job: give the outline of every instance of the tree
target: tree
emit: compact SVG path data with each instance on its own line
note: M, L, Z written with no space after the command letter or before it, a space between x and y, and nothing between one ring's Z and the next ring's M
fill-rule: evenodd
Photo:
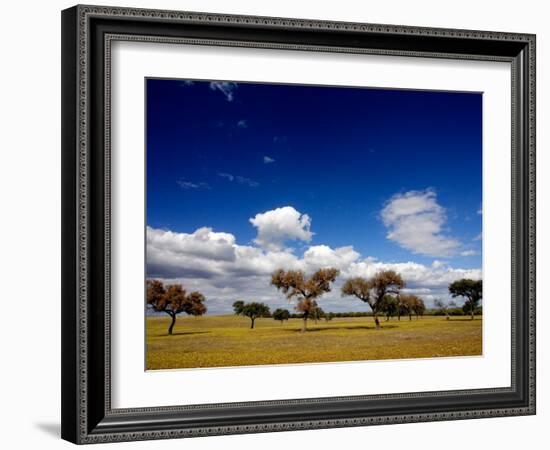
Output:
M380 306L380 312L386 315L386 320L387 322L390 318L398 313L398 302L397 297L390 295L385 295Z
M399 315L408 315L410 320L412 320L412 314L416 315L416 318L423 315L426 309L424 301L419 297L413 294L408 295L400 294L398 303Z
M290 317L290 312L286 309L278 308L273 312L273 316L274 320L276 320L280 321L282 326L283 321L288 320Z
M323 309L322 308L318 306L315 310L312 316L315 322L316 324L317 322L317 321L325 317L325 313Z
M471 314L470 305L468 302L465 302L462 307L461 309L464 315L469 315ZM482 306L476 306L474 309L474 315L482 315Z
M405 287L405 283L400 275L392 270L378 271L371 279L366 279L361 277L357 277L346 280L342 288L342 296L354 296L366 303L368 303L373 313L376 328L380 328L380 323L377 315L381 312L384 297L389 294L398 295L401 288Z
M189 298L191 303L191 305L187 313L196 317L200 316L206 313L207 309L203 302L204 296L197 292L193 292L189 294Z
M165 286L161 280L147 280L147 303L154 311L167 313L172 318L167 334L172 335L176 320L176 317L179 313L184 312L191 315L198 316L206 313L207 309L204 303L207 299L199 292L192 292L188 295L181 284L176 284Z
M409 303L406 296L401 294L397 296L397 309L398 321L400 321L401 320L401 316L410 314L409 313Z
M482 280L461 279L454 282L449 285L449 291L453 298L460 296L466 298L464 309L470 312L471 318L473 321L475 309L482 298Z
M237 315L242 315L242 311L244 307L245 303L244 301L235 301L232 306L233 306L234 312Z
M419 297L414 295L412 295L411 306L411 310L415 315L418 320L419 316L423 316L426 309L424 301Z
M235 314L245 316L251 319L251 324L250 328L254 329L255 320L259 317L264 317L270 315L270 310L268 306L263 303L256 302L246 303L242 301L237 301L233 303L233 306Z
M332 268L325 268L317 271L308 279L302 270L287 270L279 269L272 274L271 284L284 293L289 301L294 299L298 300L295 309L302 314L303 323L302 326L302 332L306 331L308 318L314 315L318 305L316 299L325 293L331 292L331 285L339 274L339 270Z

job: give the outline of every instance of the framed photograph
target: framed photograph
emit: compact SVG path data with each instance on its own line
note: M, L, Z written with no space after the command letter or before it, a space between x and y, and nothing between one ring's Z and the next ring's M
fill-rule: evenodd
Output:
M535 414L535 35L89 6L76 6L62 12L62 234L62 437L77 444Z

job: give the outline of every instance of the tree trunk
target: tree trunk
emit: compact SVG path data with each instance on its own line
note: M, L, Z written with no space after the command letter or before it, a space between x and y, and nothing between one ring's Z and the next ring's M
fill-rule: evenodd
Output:
M472 302L471 309L471 320L474 320L474 305Z
M253 329L254 327L255 318L251 317L250 320L251 318L251 327L249 328Z
M380 324L377 313L374 313L374 319L377 330L378 329L380 328Z
M168 330L168 334L171 335L173 334L173 330L176 320L176 314L172 313L170 313L170 315L172 319L171 323Z
M411 322L412 318L412 316L410 313L409 315L409 319Z
M307 316L304 316L302 326L301 332L305 332L307 328Z

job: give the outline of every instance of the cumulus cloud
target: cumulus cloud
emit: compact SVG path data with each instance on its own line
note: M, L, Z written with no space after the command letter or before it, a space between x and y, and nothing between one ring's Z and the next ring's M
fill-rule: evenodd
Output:
M354 250L352 246L347 246L334 249L326 245L319 245L315 246L311 246L304 252L303 259L303 265L310 270L315 270L327 267L333 267L342 270L346 270L359 259L360 254Z
M269 164L275 162L275 159L271 157L266 155L266 156L263 157L263 161L265 164Z
M200 274L215 273L220 262L232 262L236 260L235 237L228 233L213 232L211 228L203 227L190 234L173 232L169 230L164 230L147 227L147 256L148 272L152 272L150 276L166 276L172 274L184 274L200 272ZM205 261L214 261L214 265L205 263Z
M365 310L364 304L340 297L340 290L344 279L356 276L369 277L381 270L394 270L400 273L406 282L406 291L421 296L430 307L434 298L448 298L448 284L460 278L481 279L481 269L464 269L451 267L449 263L436 260L429 265L412 262L384 262L372 257L363 257L351 246L333 248L327 245L308 246L300 255L283 246L281 240L290 236L310 239L309 219L292 208L292 219L288 222L294 224L297 228L285 234L280 230L275 245L270 240L266 246L240 245L233 234L213 230L207 227L200 228L191 233L183 233L147 227L147 277L163 279L166 283L181 282L187 290L199 290L207 297L209 310L213 314L229 313L233 302L237 299L253 300L265 302L272 308L284 307L292 310L292 306L270 283L270 275L278 268L304 270L308 275L322 267L334 267L340 270L340 276L335 283L332 291L321 298L320 303L326 311L352 311ZM274 215L261 215L261 224L270 223Z
M482 279L481 269L465 269L452 267L448 260L434 259L431 264L422 264L413 261L401 262L382 261L370 256L364 257L352 246L332 247L328 245L307 245L300 253L288 245L293 242L310 243L314 234L311 230L311 218L288 205L257 214L248 221L257 229L257 235L252 244L242 246L233 234L205 227L186 233L147 227L147 276L161 279L168 283L175 282L182 283L187 290L199 290L207 297L209 310L213 314L231 313L231 303L238 299L261 301L273 308L284 307L291 310L293 306L270 283L270 275L279 268L302 270L310 275L320 268L333 267L341 271L331 291L320 298L320 305L327 311L354 311L365 310L365 304L341 297L340 290L345 279L358 276L369 277L382 270L394 270L401 274L406 283L405 292L419 295L431 307L435 298L449 298L448 285L459 278ZM388 229L388 238L418 253L446 256L450 253L466 256L477 254L474 250L465 249L461 252L457 241L442 234L442 228L445 222L445 210L438 204L434 191L410 191L393 197L385 204L381 217ZM238 176L219 172L219 176L231 182L241 183Z
M247 128L248 126L248 122L246 120L242 119L237 122L237 127L240 128Z
M402 247L414 253L437 257L447 257L455 254L460 245L459 241L442 233L443 227L447 219L445 209L438 204L436 194L433 190L428 189L423 191L410 191L403 194L396 194L388 201L382 210L381 217L384 224L388 229L387 238L398 243Z
M257 214L255 217L249 219L250 223L257 228L258 234L254 242L264 248L270 250L280 250L284 248L285 241L296 240L310 242L314 232L310 232L311 220L307 214L302 214L291 206L287 206Z
M228 102L232 102L234 99L234 92L238 87L237 83L231 82L220 82L216 81L209 84L211 90L219 92L223 94L225 98Z
M402 275L407 284L407 288L417 288L442 289L446 290L448 284L457 279L464 278L481 279L481 270L477 269L467 269L453 268L446 265L426 265L414 262L402 262L398 263L384 262L371 258L367 258L364 260L350 265L346 271L345 275L350 276L358 276L369 277L381 270L394 270Z

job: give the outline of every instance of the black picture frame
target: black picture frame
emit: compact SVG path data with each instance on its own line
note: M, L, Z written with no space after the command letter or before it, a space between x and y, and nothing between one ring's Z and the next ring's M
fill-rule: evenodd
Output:
M62 438L78 444L197 436L462 419L535 414L535 35L524 34L244 16L78 5L62 12ZM501 388L284 400L225 404L119 409L111 409L110 372L111 368L110 341L110 171L109 111L110 89L110 44L115 40L140 40L148 42L191 42L204 45L234 46L357 53L510 62L512 69L512 193L512 286L512 359L511 387Z

